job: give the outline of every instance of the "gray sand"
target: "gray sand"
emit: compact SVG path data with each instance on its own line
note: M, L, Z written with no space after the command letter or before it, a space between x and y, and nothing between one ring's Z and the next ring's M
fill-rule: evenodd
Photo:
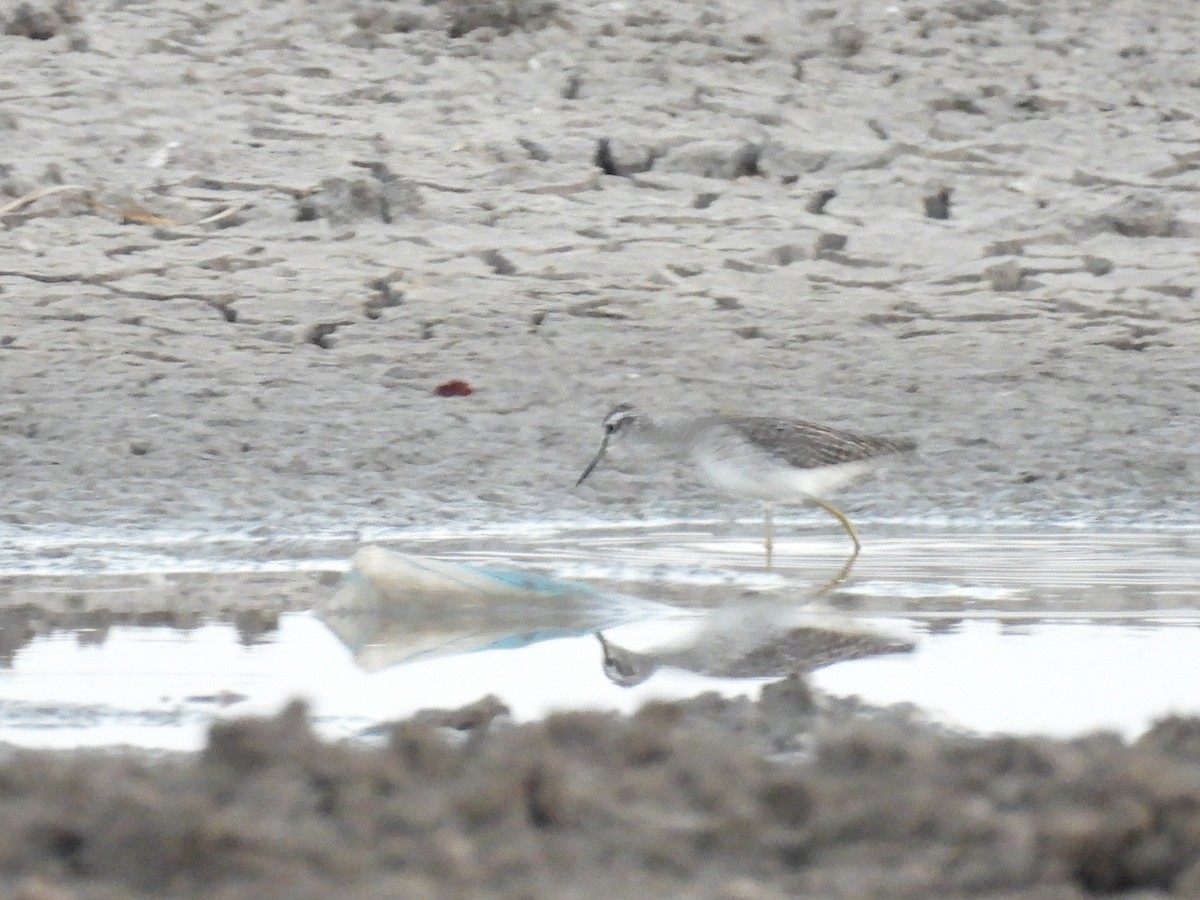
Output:
M609 404L628 399L659 412L747 411L803 417L859 431L917 437L924 455L844 498L854 517L1163 523L1194 521L1200 321L1195 313L1197 142L1193 57L1200 11L1174 0L1143 2L649 3L344 3L197 8L174 0L89 7L0 5L11 36L0 36L0 207L37 190L77 184L0 215L0 453L5 475L4 520L14 526L260 527L269 533L328 526L627 517L651 512L753 514L691 484L609 473L572 492ZM434 395L451 378L470 382L471 397Z

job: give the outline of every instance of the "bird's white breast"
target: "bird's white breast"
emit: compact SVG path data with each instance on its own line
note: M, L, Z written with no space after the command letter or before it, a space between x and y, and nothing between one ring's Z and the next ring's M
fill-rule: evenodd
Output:
M697 463L702 476L715 487L733 496L769 500L782 500L790 498L824 497L840 487L857 480L868 474L871 468L866 462L856 462L805 470L800 470L779 466L762 471L750 472L728 461L708 458L698 458Z

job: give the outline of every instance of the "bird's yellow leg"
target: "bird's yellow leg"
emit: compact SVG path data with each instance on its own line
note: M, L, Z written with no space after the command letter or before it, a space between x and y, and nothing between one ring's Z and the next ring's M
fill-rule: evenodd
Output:
M815 504L819 506L837 519L842 525L853 541L855 550L855 556L860 551L861 545L855 529L851 522L841 511L829 504L817 498L811 498Z

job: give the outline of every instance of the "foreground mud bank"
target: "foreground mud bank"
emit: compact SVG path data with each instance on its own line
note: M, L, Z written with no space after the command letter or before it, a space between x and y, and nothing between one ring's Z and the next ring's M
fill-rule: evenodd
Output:
M28 898L205 897L574 897L1073 898L1129 891L1140 897L1193 897L1200 893L1200 720L1164 720L1132 746L1104 734L1067 743L1007 738L969 739L935 732L895 710L867 712L850 704L819 705L802 680L790 678L767 688L760 703L704 696L688 703L652 705L631 718L570 712L524 727L504 723L503 708L487 701L453 713L428 713L385 730L381 747L322 743L311 734L303 707L292 706L276 718L220 723L200 755L154 759L106 753L60 755L8 752L0 765L0 882L7 896Z

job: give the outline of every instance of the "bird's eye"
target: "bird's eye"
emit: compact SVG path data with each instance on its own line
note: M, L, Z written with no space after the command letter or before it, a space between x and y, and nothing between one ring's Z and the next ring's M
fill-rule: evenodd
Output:
M606 434L610 434L614 433L617 427L616 423L610 422L606 422L604 426Z

